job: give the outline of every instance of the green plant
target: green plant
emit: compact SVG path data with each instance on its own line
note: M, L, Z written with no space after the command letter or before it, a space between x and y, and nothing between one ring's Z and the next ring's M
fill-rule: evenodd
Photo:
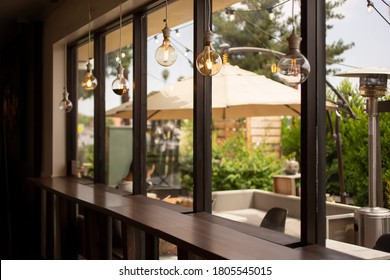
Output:
M354 198L354 204L360 206L368 206L368 120L364 109L365 99L361 97L357 88L352 88L352 84L347 80L343 80L338 89L341 94L348 100L353 112L357 115L357 119L350 118L347 112L341 111L341 116L343 121L341 124L342 150L343 157L344 179L347 193ZM381 113L379 118L380 122L381 147L382 163L382 176L385 190L386 181L390 179L390 113ZM328 131L327 156L327 191L335 193L338 193L338 174L337 155L335 151L336 147L333 143L332 137ZM335 98L331 94L328 98Z
M301 122L300 117L283 117L282 122L282 128L281 147L282 155L288 158L294 157L298 162L301 162Z
M277 154L267 152L264 145L260 145L256 147L248 147L246 140L243 134L238 134L228 139L219 145L213 144L213 158L212 165L213 175L212 173L213 190L255 189L272 190L273 186L273 175L280 174L283 168L283 161L279 158Z
M345 110L340 111L342 121L340 126L342 142L342 153L344 176L346 191L353 199L355 205L362 206L368 206L368 123L367 116L364 109L365 101L363 97L361 97L357 88L353 88L351 83L347 80L343 80L338 88L339 92L343 95L358 118L356 119L351 118L349 114ZM339 184L339 168L335 140L328 121L327 126L326 161L326 189L328 193L339 194L340 189ZM290 158L292 154L296 153L296 158L300 161L300 118L284 117L282 123L282 155ZM382 175L384 187L384 192L387 191L390 178L390 113L381 113L379 118L380 122L381 145L382 165ZM327 92L327 99L331 99L337 102L337 97L331 92ZM335 118L334 113L331 113L330 119L334 128ZM389 202L385 200L385 204L389 207Z
M212 185L213 191L218 190L254 189L273 190L273 175L279 174L283 171L284 160L279 158L277 154L266 151L265 144L254 147L248 147L244 134L238 131L235 135L220 143L217 142L215 134L213 134L212 167ZM189 191L193 191L193 157L192 140L186 140L187 144L180 148L180 162L181 182L184 188Z
M390 209L390 179L386 179L383 181L385 181L384 198L384 207Z
M181 123L181 135L179 153L179 168L181 176L181 183L184 189L190 192L192 192L194 186L193 177L194 179L193 160L193 133L192 135L193 127L193 120L188 120Z

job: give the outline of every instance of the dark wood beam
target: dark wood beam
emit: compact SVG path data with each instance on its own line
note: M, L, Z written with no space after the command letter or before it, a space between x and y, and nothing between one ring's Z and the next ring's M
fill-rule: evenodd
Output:
M147 20L146 15L141 12L139 12L134 15L133 50L133 63L134 61L133 76L134 83L133 90L133 162L135 171L133 175L133 194L146 194L146 172L145 168L146 164L146 134L147 112L147 58Z
M106 131L105 120L105 57L105 36L101 33L96 33L94 37L94 58L95 56L94 74L98 81L98 85L94 91L94 183L106 183L106 155L105 151L106 147L105 138Z
M199 212L204 211L211 212L212 171L211 160L212 156L211 137L211 126L212 122L211 105L211 78L202 76L194 66L194 154L194 207L194 211ZM207 15L206 16L207 5L206 1L194 1L194 62L199 53L203 51L203 34L206 29Z
M326 136L325 83L326 70L325 65L325 0L302 0L301 13L302 26L301 30L302 42L302 51L309 61L311 66L311 73L307 81L302 84L301 119L301 157L302 175L301 180L302 188L301 195L302 199L301 204L301 239L304 244L316 244L325 245L325 239L326 227L325 222L326 210L325 206L326 154Z

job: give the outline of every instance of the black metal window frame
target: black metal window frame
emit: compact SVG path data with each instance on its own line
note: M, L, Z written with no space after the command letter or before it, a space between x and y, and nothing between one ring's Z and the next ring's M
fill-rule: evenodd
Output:
M301 0L301 11L302 52L308 59L311 65L311 74L306 82L302 85L301 114L301 152L302 156L301 171L301 241L303 245L310 244L325 244L325 217L326 213L325 202L325 125L326 121L325 100L325 0ZM142 53L146 50L147 34L147 14L153 9L163 4L165 1L153 1L125 16L127 20L133 22L134 77L133 128L133 158L135 166L140 172L134 178L135 185L134 194L145 194L145 172L143 168L146 160L146 83L147 67L146 60L140 57L147 57ZM211 78L201 76L194 68L194 207L193 212L211 212L211 194L212 190L211 173L211 124L212 120L211 111ZM104 167L105 163L105 111L104 88L104 36L108 31L118 27L119 23L114 22L93 33L96 62L95 74L100 84L95 92L95 113L94 120L95 132L94 136L95 150L95 183L105 183ZM206 10L207 1L194 1L194 56L203 49L203 34L207 21ZM67 153L68 171L70 175L70 161L75 158L77 150L77 100L72 100L75 107L72 113L68 116L67 129L67 142L69 149ZM77 42L68 47L68 87L71 92L76 92L77 64Z

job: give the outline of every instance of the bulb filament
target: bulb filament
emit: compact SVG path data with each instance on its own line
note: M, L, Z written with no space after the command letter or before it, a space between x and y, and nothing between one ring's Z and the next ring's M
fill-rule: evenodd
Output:
M295 76L301 75L300 74L300 67L297 63L295 58L292 58L291 61L291 65L289 70L289 74Z
M207 53L206 66L208 70L211 70L212 68L212 63L210 54L211 52L209 48L207 49Z

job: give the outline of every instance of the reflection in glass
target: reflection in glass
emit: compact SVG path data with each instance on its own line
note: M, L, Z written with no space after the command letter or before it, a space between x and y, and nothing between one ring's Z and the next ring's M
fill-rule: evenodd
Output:
M131 74L133 71L133 23L123 25L121 30L117 29L106 34L105 43L105 74L106 72L105 81L106 86L105 90L106 112L117 110L115 108L127 106L132 109L132 93L130 90L124 91L125 88L130 89L130 84L132 84L133 78ZM121 181L128 174L133 156L133 139L132 112L127 111L127 117L119 116L115 114L105 118L106 122L106 176L107 184L113 186L117 186ZM125 79L127 83L126 87L121 87L119 81ZM112 88L112 84L116 84L115 89L117 89L119 94L113 94ZM122 43L119 50L118 42L120 35L122 31ZM118 56L120 52L120 60ZM122 62L118 65L118 61Z
M72 102L68 99L69 95L69 94L64 86L64 89L63 98L60 102L59 105L59 109L64 112L67 113L71 111L73 107L73 106Z
M77 110L78 108L77 117L77 131L78 135L77 148L77 160L79 163L80 176L84 177L93 178L94 176L94 96L93 91L85 90L81 85L81 80L85 73L85 65L88 60L89 62L88 43L77 48L78 69L77 74L78 72L77 103L78 101ZM93 48L93 41L92 44L92 50Z

